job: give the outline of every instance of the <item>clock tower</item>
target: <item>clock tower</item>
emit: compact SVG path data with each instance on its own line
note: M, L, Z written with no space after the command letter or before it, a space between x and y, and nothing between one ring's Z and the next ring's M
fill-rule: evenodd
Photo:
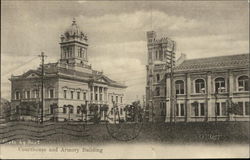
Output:
M90 69L92 68L90 67L92 66L88 65L88 51L87 53L88 45L88 39L87 35L80 30L77 24L75 19L73 19L72 24L61 36L61 40L60 44L61 52L60 60L61 64L67 65L69 67L77 70L81 68Z

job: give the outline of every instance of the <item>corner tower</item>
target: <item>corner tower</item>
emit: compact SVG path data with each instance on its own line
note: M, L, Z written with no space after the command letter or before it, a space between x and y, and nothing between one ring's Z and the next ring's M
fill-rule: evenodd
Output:
M87 53L88 47L88 39L87 35L80 30L77 24L75 19L73 19L72 24L61 36L60 49L61 47L61 55L60 60L61 64L63 64L74 68L75 69L86 68L90 69L90 65L88 65L88 51Z
M157 39L157 36L155 31L148 31L146 34L147 38L148 58L148 63L146 66L147 75L146 80L146 104L147 108L146 108L149 119L149 121L153 122L156 121L160 121L164 122L165 121L166 109L166 85L165 81L166 77L165 76L167 72L169 72L170 68L175 66L175 51L176 43L168 37L164 37L160 39Z

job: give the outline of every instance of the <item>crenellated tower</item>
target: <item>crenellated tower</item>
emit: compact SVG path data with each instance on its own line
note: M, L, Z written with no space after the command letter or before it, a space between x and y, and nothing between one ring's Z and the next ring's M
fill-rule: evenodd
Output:
M175 65L175 49L176 45L174 41L166 37L160 39L156 39L157 37L156 32L154 31L148 31L147 33L147 37L148 59L148 63L146 66L147 73L146 96L146 103L148 107L149 117L149 121L164 121L166 110L165 112L166 104L166 85L165 81L166 77L165 78L166 72L170 71L171 66L174 67Z

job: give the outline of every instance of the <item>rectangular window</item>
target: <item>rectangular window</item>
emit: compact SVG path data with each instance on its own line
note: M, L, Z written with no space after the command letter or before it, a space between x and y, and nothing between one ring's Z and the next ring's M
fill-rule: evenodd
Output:
M249 102L245 102L245 115L250 115L250 103Z
M52 104L50 107L50 114L54 114L54 108Z
M84 92L83 95L83 99L86 100L86 92Z
M118 103L118 96L116 96L116 103Z
M237 115L243 115L243 102L238 102L237 113Z
M77 98L79 101L80 97L80 92L77 92Z
M98 99L98 94L96 92L95 97L96 102Z
M113 103L114 99L113 101L113 96L111 96L111 100Z
M222 102L221 105L221 114L222 116L226 116L227 114L227 109L226 102Z
M220 116L220 103L216 103L216 116Z
M74 91L71 91L71 99L74 99Z
M101 102L102 100L102 94L99 94L100 98L99 98Z
M34 98L39 98L39 94L38 90L34 90Z
M67 99L67 90L64 90L64 99Z
M176 104L176 116L179 116L179 104Z
M184 104L180 104L180 116L184 116L185 115L184 108Z
M51 89L49 91L49 98L54 98L54 91L55 90Z
M198 103L192 103L192 116L199 116L198 107Z
M93 100L93 93L91 93L91 100Z
M16 91L15 95L15 99L18 100L20 99L20 92L18 91Z
M123 103L122 100L123 97L120 97L120 103Z
M30 91L25 92L27 93L27 99L30 99Z
M200 103L200 116L204 116L205 114L205 110L204 103Z

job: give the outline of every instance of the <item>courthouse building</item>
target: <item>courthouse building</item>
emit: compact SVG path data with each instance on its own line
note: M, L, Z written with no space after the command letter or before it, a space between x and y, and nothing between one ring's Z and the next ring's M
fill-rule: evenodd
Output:
M123 110L124 94L126 86L111 79L104 75L104 73L99 71L93 70L88 61L88 55L92 53L88 52L88 36L80 30L75 20L73 22L69 29L66 30L61 37L60 47L61 51L60 56L60 60L56 63L44 64L44 103L43 107L44 113L44 120L52 119L61 121L66 120L81 120L90 119L92 112L97 111L101 119L104 119L104 114L110 111L114 104L115 105L119 106L120 117L124 114ZM30 119L37 118L41 111L41 107L37 107L41 104L41 66L37 70L30 70L23 74L18 76L11 76L10 80L11 82L11 104L12 112L17 113L15 118L22 119Z
M166 122L177 122L222 121L249 121L250 115L250 109L249 100L250 96L249 91L249 54L239 54L235 55L224 56L196 59L189 59L182 58L182 63L174 67L172 79L171 77L171 73L166 73L166 88L167 92L166 97Z

